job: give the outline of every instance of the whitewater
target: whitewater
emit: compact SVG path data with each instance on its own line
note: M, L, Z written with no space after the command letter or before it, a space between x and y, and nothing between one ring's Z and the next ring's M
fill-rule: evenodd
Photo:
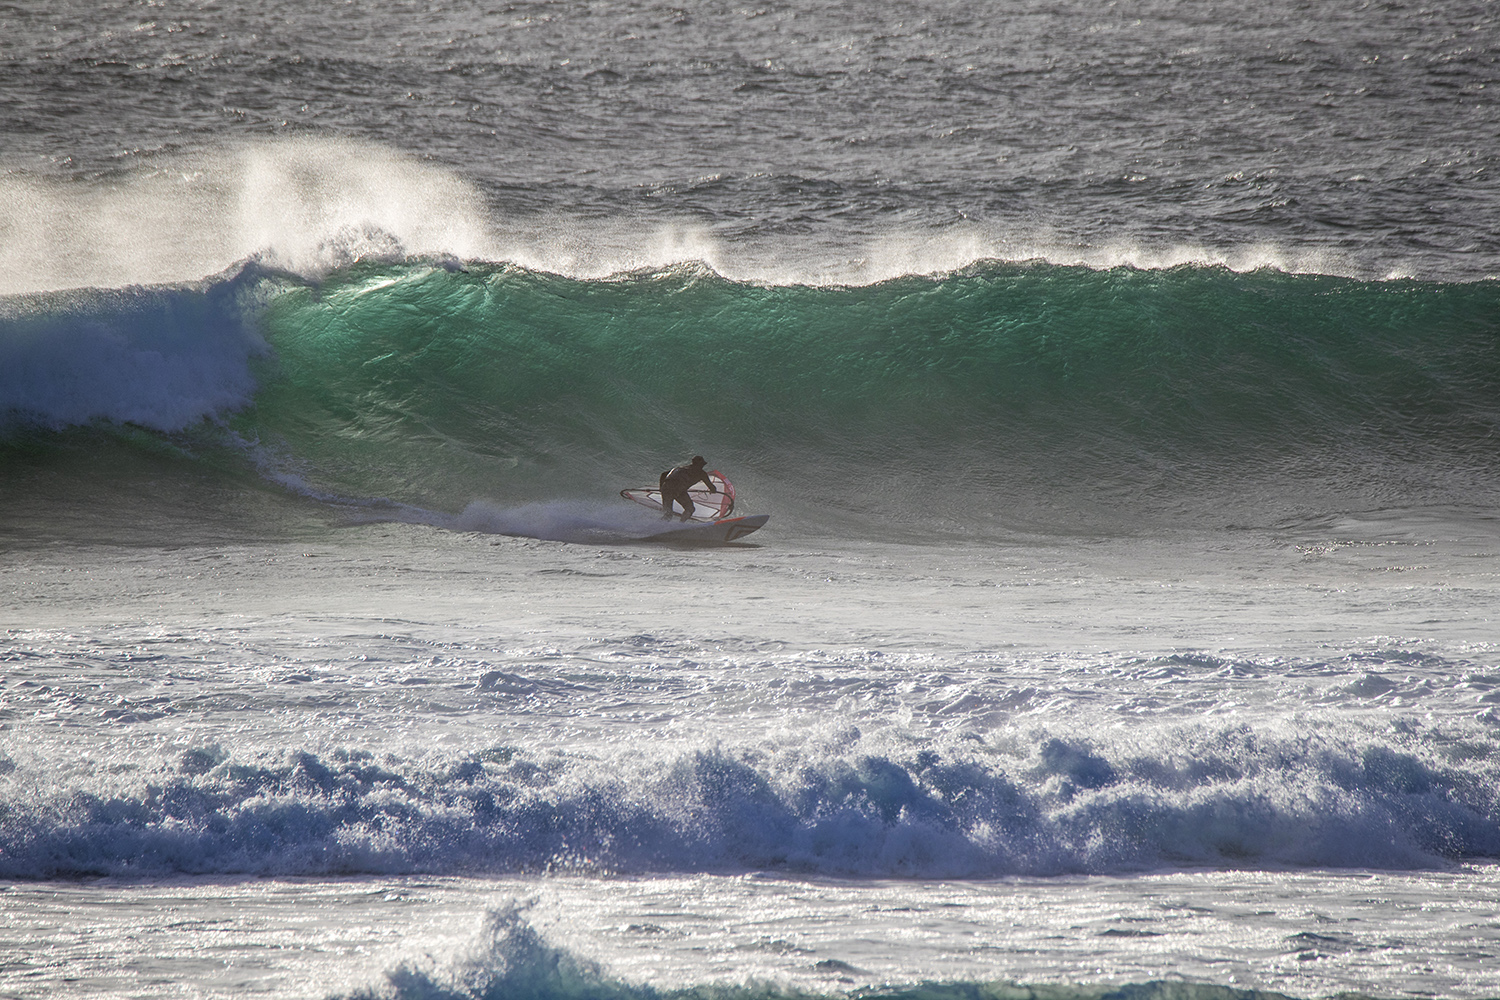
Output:
M1313 9L1295 4L773 4L153 3L61 3L0 16L0 866L0 997L844 998L1244 1000L1257 996L1486 999L1500 994L1500 200L1493 81L1500 35L1489 3ZM770 514L766 528L731 546L663 545L659 518L618 496L697 453L735 481L738 514Z

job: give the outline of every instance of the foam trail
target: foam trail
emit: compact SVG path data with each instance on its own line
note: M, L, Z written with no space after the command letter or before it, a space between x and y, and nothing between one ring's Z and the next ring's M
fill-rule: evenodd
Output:
M580 501L558 500L511 507L485 500L471 502L458 514L448 514L385 500L349 501L320 495L316 498L354 507L352 519L362 523L393 521L431 526L449 530L578 543L624 542L646 540L676 525L644 510L623 505Z
M585 541L619 538L627 539L648 537L661 529L662 520L644 509L636 510L621 503L605 504L561 500L509 508L486 501L472 502L448 525L456 530L492 533L560 541Z
M634 504L563 500L508 506L488 500L474 500L456 515L382 497L350 497L316 487L289 466L290 458L257 442L237 439L238 446L248 454L262 476L291 492L342 510L350 523L365 524L394 522L429 526L450 531L500 535L576 543L627 542L645 540L675 525Z

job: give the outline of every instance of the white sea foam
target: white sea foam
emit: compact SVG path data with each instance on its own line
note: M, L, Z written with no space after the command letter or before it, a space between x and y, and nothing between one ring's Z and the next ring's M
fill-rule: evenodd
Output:
M789 727L743 744L650 742L566 752L510 744L411 758L357 751L200 745L110 761L45 759L15 749L0 783L7 810L0 822L0 872L9 877L103 874L531 871L546 867L636 872L770 869L830 875L948 877L1136 871L1164 866L1440 868L1454 861L1500 856L1494 764L1446 760L1444 748L1456 737L1493 755L1494 737L1473 726L1462 732L1408 733L1326 720L1243 725L1158 725L1084 739L1059 728L1024 723L997 727L985 739L912 735L898 725L861 730L831 719ZM547 694L498 670L476 678L478 692L509 699Z
M522 901L491 900L477 935L444 956L410 950L372 996L648 1000L670 997L751 1000L856 996L879 1000L1052 997L1056 1000L1255 1000L1273 987L1287 996L1320 997L1358 989L1361 995L1491 996L1495 935L1474 926L1474 909L1488 912L1499 873L1490 867L1456 874L1361 873L1357 879L1317 874L1161 873L1125 879L1006 880L980 883L796 881L759 876L637 880L552 879ZM1400 935L1392 934L1382 906L1401 907ZM1052 984L1039 990L1011 984Z
M953 881L793 879L757 874L629 878L550 874L534 877L175 878L155 883L127 880L16 882L5 892L7 927L27 947L7 969L39 996L85 996L82 981L134 982L137 969L171 968L172 980L155 991L183 997L237 995L558 1000L837 1000L851 995L876 1000L1052 997L1056 1000L1264 1000L1268 997L1386 996L1493 998L1500 983L1500 935L1489 920L1500 885L1500 869L1479 865L1454 872L1171 872L1122 877ZM1009 983L1052 984L1035 992Z

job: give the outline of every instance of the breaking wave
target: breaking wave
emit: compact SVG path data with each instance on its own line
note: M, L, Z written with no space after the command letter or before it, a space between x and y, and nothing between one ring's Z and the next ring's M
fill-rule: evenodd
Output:
M706 983L668 990L621 981L591 960L550 943L526 921L524 907L513 905L488 911L480 934L465 955L443 965L406 963L385 973L385 985L349 993L350 1000L625 1000L816 1000L819 994L762 983ZM857 995L865 1000L1284 1000L1281 994L1172 980L1114 986L1023 984L976 981L927 982L862 988ZM835 991L825 995L831 998L849 995Z
M913 522L960 531L1163 523L1263 523L1342 511L1432 505L1489 509L1500 485L1493 456L1500 420L1500 285L1381 282L1202 266L1153 271L992 262L937 276L909 276L866 287L769 286L734 282L692 265L586 281L504 265L409 261L356 263L313 283L256 264L199 284L10 297L0 311L0 459L22 471L72 426L104 432L89 448L135 448L111 428L145 428L199 455L236 453L261 476L304 485L302 495L382 499L456 515L478 501L503 512L560 501L599 502L687 454L705 453L741 486L742 496L805 523L891 525Z
M1191 725L1089 741L1048 731L1000 728L981 740L917 741L848 727L751 744L581 755L504 745L444 758L375 757L366 751L233 751L207 744L152 763L6 759L0 779L0 873L7 877L245 873L304 875L411 872L453 874L578 870L634 873L763 870L826 875L948 877L1124 872L1180 867L1367 867L1414 870L1500 855L1500 747L1492 731L1426 729L1406 723L1381 731L1280 721L1268 727ZM503 691L507 676L495 673L479 682Z

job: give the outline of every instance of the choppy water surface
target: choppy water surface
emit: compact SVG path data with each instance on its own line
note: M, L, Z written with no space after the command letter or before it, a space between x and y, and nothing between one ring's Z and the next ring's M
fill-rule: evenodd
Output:
M925 5L214 4L168 1L6 9L0 73L0 470L0 993L10 996L702 997L707 995L1051 998L1365 994L1482 998L1500 993L1494 862L1500 851L1497 258L1496 21L1489 3L1311 9L1298 5ZM697 452L738 484L740 512L772 516L750 544L702 550L652 544L660 522L616 495Z

